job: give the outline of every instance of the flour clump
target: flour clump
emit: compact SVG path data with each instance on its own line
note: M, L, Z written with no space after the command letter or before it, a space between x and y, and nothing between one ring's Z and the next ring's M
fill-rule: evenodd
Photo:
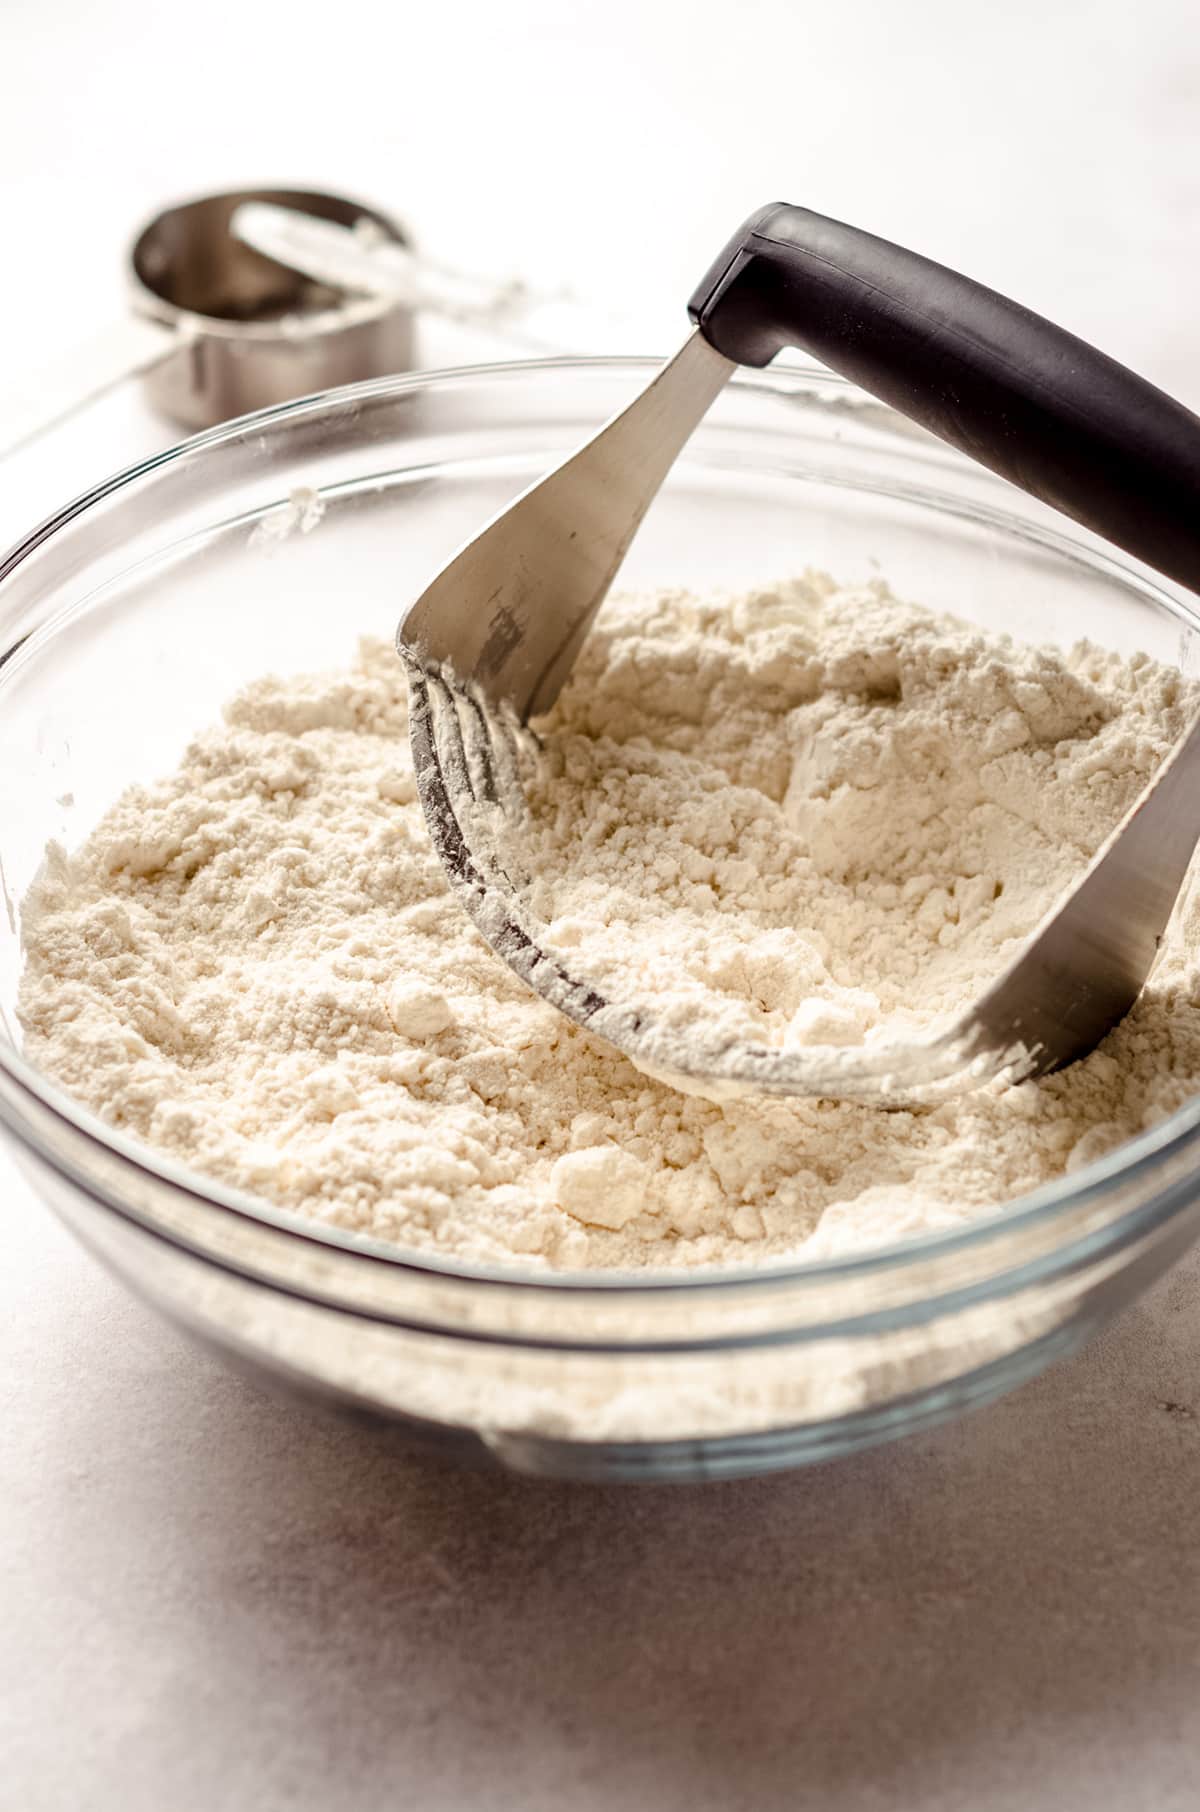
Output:
M29 1058L104 1119L227 1185L328 1223L452 1259L572 1268L756 1263L821 1256L957 1224L1094 1159L1183 1104L1200 1080L1200 965L1191 892L1176 911L1156 973L1130 1015L1084 1063L1035 1083L990 1085L927 1110L884 1111L851 1101L703 1100L651 1079L523 988L454 905L425 832L409 759L404 675L391 647L367 642L345 671L251 684L190 747L177 774L125 793L77 851L52 846L23 907L22 1021ZM1067 652L1026 648L896 600L882 585L847 590L814 575L734 599L667 592L611 602L542 732L542 753L530 774L529 870L537 909L572 968L635 987L684 1028L700 1012L778 1047L858 1043L884 1026L927 1024L970 1000L1001 969L1135 799L1196 708L1196 692L1171 668L1081 645Z

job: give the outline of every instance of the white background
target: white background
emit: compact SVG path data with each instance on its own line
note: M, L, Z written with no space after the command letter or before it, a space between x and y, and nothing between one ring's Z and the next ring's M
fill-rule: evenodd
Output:
M969 1422L841 1466L779 1480L685 1491L602 1492L457 1475L414 1462L373 1434L321 1422L259 1396L132 1302L72 1246L0 1156L0 1390L0 1806L22 1812L325 1808L827 1809L1189 1808L1200 1799L1200 1273L1189 1263L1084 1357ZM191 190L273 181L347 188L402 213L428 251L471 267L559 284L639 318L665 320L742 214L769 198L793 199L910 243L1058 317L1200 407L1200 28L1188 0L790 4L557 3L164 5L161 0L0 0L0 392L121 307L120 247L143 215ZM0 533L14 535L36 511L168 436L124 394L0 471Z

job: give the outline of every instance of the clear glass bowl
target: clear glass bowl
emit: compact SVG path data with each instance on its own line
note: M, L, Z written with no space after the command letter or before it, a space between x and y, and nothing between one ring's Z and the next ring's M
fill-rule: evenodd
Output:
M649 362L597 360L492 367L361 385L259 414L192 440L97 488L39 529L0 566L0 881L0 1114L34 1183L81 1239L133 1287L224 1353L335 1402L393 1418L414 1438L526 1471L601 1478L691 1478L788 1466L849 1451L985 1402L1071 1350L1169 1264L1200 1230L1200 1107L1193 1105L1096 1165L963 1230L836 1263L667 1279L468 1271L313 1225L188 1173L101 1125L22 1061L15 1015L19 903L51 837L75 844L125 784L167 772L232 691L257 673L341 663L360 632L390 635L402 607L463 537L635 392ZM624 581L750 585L815 564L850 582L883 572L899 592L1026 638L1069 642L1079 635L1198 668L1200 620L1171 592L839 380L803 369L742 378L720 398L669 479L628 561ZM318 491L323 510L314 526L297 490Z

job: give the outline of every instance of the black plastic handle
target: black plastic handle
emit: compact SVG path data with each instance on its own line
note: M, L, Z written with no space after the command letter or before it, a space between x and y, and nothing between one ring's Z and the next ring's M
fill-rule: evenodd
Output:
M765 366L785 345L805 350L983 464L1192 590L1200 590L1200 418L1120 364L1020 305L940 265L852 227L786 204L773 204L752 215L714 263L688 305L692 318L714 348L743 365Z

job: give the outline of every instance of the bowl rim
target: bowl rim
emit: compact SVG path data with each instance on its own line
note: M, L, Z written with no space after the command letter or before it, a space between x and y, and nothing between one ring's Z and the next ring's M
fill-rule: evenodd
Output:
M0 1075L41 1109L143 1177L201 1204L320 1248L438 1281L530 1292L605 1296L680 1293L711 1296L735 1290L816 1289L841 1281L879 1276L973 1249L1044 1224L1122 1185L1135 1184L1149 1168L1200 1143L1200 1090L1169 1116L1089 1164L957 1226L867 1248L841 1257L691 1269L555 1271L457 1261L322 1222L221 1183L112 1127L41 1073L21 1052L0 1044ZM662 365L655 355L598 354L496 360L401 373L323 390L237 417L171 444L96 482L38 522L0 558L0 587L44 545L103 501L185 458L200 456L248 433L430 388L536 374L628 371L632 378ZM997 527L1016 539L1035 540L1053 554L1134 583L1144 596L1200 633L1200 605L1141 564L1118 555L1099 538L1032 525L1000 509L955 499L954 513ZM736 372L728 388L787 398L826 391L892 419L936 461L961 470L967 461L848 380L812 360L789 360L766 370ZM120 1213L124 1208L75 1172L6 1091L0 1092L0 1125L46 1164ZM1102 1230L1105 1245L1160 1217L1159 1199L1153 1194L1115 1212ZM904 488L905 495L936 506L938 494L924 485ZM1051 1260L1096 1237L1094 1230L1044 1256ZM23 639L0 651L0 688L5 666Z

